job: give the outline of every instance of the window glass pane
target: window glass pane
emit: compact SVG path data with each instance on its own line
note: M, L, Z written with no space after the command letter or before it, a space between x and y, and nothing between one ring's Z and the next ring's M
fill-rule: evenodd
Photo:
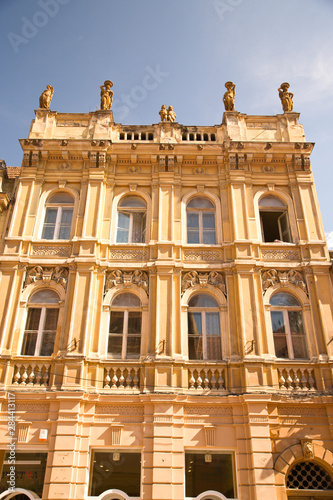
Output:
M275 333L285 333L285 326L284 319L282 311L271 311L272 329L274 334Z
M205 461L205 454L185 453L185 471L186 493L186 497L196 497L200 494L208 490L213 490L223 494L226 498L235 498L234 477L232 461L232 456L229 454L210 454L211 461Z
M306 346L305 337L304 335L292 335L292 342L294 354L294 358L297 359L307 359L308 357Z
M210 200L205 197L194 197L188 202L187 207L190 208L214 209L215 208L213 204Z
M60 298L56 292L52 290L46 290L48 289L44 290L41 290L33 294L29 299L29 303L42 304L51 303L55 304L59 303Z
M112 311L110 319L110 325L109 332L111 333L115 333L122 334L123 332L123 328L124 312L120 311Z
M286 293L277 293L271 297L270 302L271 305L282 306L299 306L299 302L297 300L293 295Z
M47 208L46 210L45 221L43 221L47 224L54 224L56 221L58 209L56 208Z
M123 293L118 295L113 299L112 306L133 307L141 307L141 302L139 298L135 295L132 293Z
M15 458L15 488L23 488L37 494L37 498L42 498L47 457L47 453L38 453L38 451L28 453L18 452L16 449ZM0 485L0 492L5 492L8 488L8 484L10 469L13 465L7 462L12 459L12 455L6 452L2 473ZM29 496L17 494L13 498L16 500L28 500Z
M43 334L42 341L40 351L40 356L50 356L53 354L55 338L55 332L46 332Z
M188 212L187 215L187 228L194 229L198 229L199 227L199 214L195 212Z
M194 360L203 360L202 337L188 336L188 341L189 359Z
M259 207L282 207L286 207L286 205L278 198L271 196L267 196L262 198L261 198L259 202Z
M207 359L210 360L221 360L222 358L221 343L221 338L218 336L213 335L215 336L208 336L207 339Z
M69 208L64 208L62 209L61 224L71 224L73 212L73 209Z
M72 196L65 192L60 192L51 196L47 201L47 203L67 204L73 204L74 202L74 200Z
M123 198L119 203L119 207L138 208L146 208L146 204L144 200L142 198L134 196L130 196Z
M141 333L141 312L137 311L139 312L130 311L128 314L128 332L129 334L136 333Z
M207 335L220 335L219 312L214 313L212 312L210 313L206 313L206 331Z
M190 244L199 244L200 240L199 239L199 230L189 230L188 228L187 233L187 243Z
M203 224L203 228L206 229L215 229L215 217L214 213L204 213L202 214Z
M287 212L285 212L279 217L278 221L280 230L280 237L282 241L287 242L291 242L291 237L290 233L288 216Z
M45 322L43 330L46 331L55 331L57 327L58 317L59 310L57 309L46 309Z
M127 243L128 241L129 236L129 232L130 214L119 212L118 214L118 218L117 241L119 243Z
M141 457L140 453L120 453L120 460L114 461L112 452L95 452L93 456L93 468L90 489L90 496L98 496L110 489L117 489L123 491L130 497L140 497L141 473ZM111 494L110 498L113 498Z
M286 336L284 335L279 335L275 334L274 337L275 353L278 358L289 358L287 345Z
M61 225L59 228L59 231L57 239L69 239L70 237L70 233L71 227L69 226L65 226Z
M41 314L42 309L40 308L29 308L28 311L27 321L25 330L32 331L37 331L39 327L40 316Z
M114 335L109 335L108 350L108 354L115 358L121 358L122 352L122 341L123 339L121 335L117 335L113 334Z
M215 244L216 242L215 234L215 230L204 230L203 233L203 244Z
M127 350L126 357L129 358L138 358L140 355L140 350L141 338L138 336L128 336L127 339Z
M55 226L45 226L44 224L43 231L41 237L43 239L51 240L54 238L54 234Z
M23 355L28 355L33 356L35 355L35 351L37 336L37 332L25 332L23 340L22 348L21 353Z
M188 331L189 335L202 335L202 322L201 313L199 312L190 312L189 310L188 315Z
M189 302L189 307L218 307L217 303L213 298L208 295L203 294L199 294L192 297Z
M142 243L143 241L143 233L144 235L143 227L144 213L140 212L135 212L132 214L133 220L132 233L131 238L131 242L134 243Z
M303 321L302 312L300 311L288 311L289 321L291 334L302 334L304 333L303 326Z

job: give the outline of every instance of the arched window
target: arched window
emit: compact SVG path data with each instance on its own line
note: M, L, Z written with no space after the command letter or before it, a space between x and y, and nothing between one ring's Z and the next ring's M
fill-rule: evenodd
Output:
M146 219L147 209L145 201L141 198L137 196L127 196L122 198L118 206L118 218L116 242L119 243L144 243L146 239Z
M187 205L187 243L192 244L216 244L215 225L215 208L212 202L206 198L197 196L191 199Z
M198 360L222 360L220 325L220 318L219 307L216 301L211 296L204 294L193 295L189 302L188 315L188 351L189 359Z
M311 490L311 492L316 493L312 490L329 490L332 494L333 486L333 480L329 473L320 465L314 462L308 461L302 461L293 466L287 476L286 484L288 489L299 490Z
M109 329L108 353L112 358L127 359L139 358L140 354L141 340L142 316L142 305L140 299L135 295L131 293L121 293L115 297L111 305L111 311Z
M308 359L303 321L302 308L298 301L293 295L283 292L272 295L270 302L270 310L275 349L276 356L279 358L296 359Z
M65 192L57 192L48 198L46 205L46 209L41 238L50 240L59 239L69 239L70 237L73 212L74 199L71 195Z
M21 352L22 355L35 356L51 356L53 352L58 320L59 306L59 296L54 290L47 289L38 291L31 296L28 303L28 313Z
M265 196L260 199L259 204L259 209L262 233L262 237L265 242L273 242L277 240L287 242L292 242L287 206L279 198L271 196Z

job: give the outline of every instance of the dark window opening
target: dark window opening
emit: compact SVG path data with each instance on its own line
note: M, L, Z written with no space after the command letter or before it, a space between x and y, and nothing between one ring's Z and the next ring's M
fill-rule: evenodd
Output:
M125 134L124 133L120 133L120 140L124 140L125 138Z
M194 135L192 132L189 136L190 141L194 141Z
M140 134L136 133L134 135L134 140L139 140L139 135Z
M148 136L148 140L153 140L153 133L149 133Z
M215 134L211 134L211 141L216 141L216 137Z
M127 140L132 140L132 134L131 133L127 133Z
M142 132L144 133L141 133L141 140L146 140L146 133Z
M187 140L187 136L184 132L184 134L182 134L182 140Z
M228 498L235 498L235 493L233 467L231 454L202 454L186 453L185 458L185 465L186 497L196 497L200 494L208 490L214 490L224 495Z
M201 135L202 134L197 134L196 139L197 141L201 141L202 140Z
M206 132L204 135L204 141L208 141L209 140L208 135Z
M42 498L42 492L43 488L47 457L47 453L40 453L36 452L30 453L24 453L16 452L15 457L15 488L21 488L32 491ZM8 475L12 469L9 468L13 466L11 460L9 453L6 453L3 465L0 484L0 493L1 493L7 490L9 486L7 482L10 476ZM22 495L23 499L26 495Z
M93 455L93 467L90 488L90 496L98 496L108 489L118 489L124 492L129 496L140 497L141 471L141 457L140 453L119 453L109 452L95 452Z

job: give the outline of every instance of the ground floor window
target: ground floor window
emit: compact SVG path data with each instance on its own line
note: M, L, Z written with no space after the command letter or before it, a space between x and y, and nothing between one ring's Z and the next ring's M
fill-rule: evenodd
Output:
M185 466L186 470L185 475L186 497L193 498L206 491L213 490L221 493L228 498L235 498L235 484L233 460L233 455L230 453L218 454L220 453L188 453L185 454Z
M140 497L141 473L141 453L101 452L95 451L92 456L92 469L90 489L90 496L98 496L105 491L111 489L117 489L122 491L131 497Z
M0 491L1 493L7 490L11 485L7 482L13 477L15 484L15 488L21 488L32 491L42 498L42 492L43 488L47 457L47 453L37 453L39 452L26 453L16 452L15 455L14 465L10 455L6 452L4 459L0 484Z

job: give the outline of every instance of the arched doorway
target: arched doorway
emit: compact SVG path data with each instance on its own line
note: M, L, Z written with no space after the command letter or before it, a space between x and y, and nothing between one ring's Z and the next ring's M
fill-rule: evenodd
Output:
M333 478L330 472L321 464L315 461L305 459L294 464L286 475L286 484L288 500L332 500L333 496Z
M40 497L32 491L23 489L24 488L15 488L15 491L13 491L7 490L0 494L0 500L40 500Z

